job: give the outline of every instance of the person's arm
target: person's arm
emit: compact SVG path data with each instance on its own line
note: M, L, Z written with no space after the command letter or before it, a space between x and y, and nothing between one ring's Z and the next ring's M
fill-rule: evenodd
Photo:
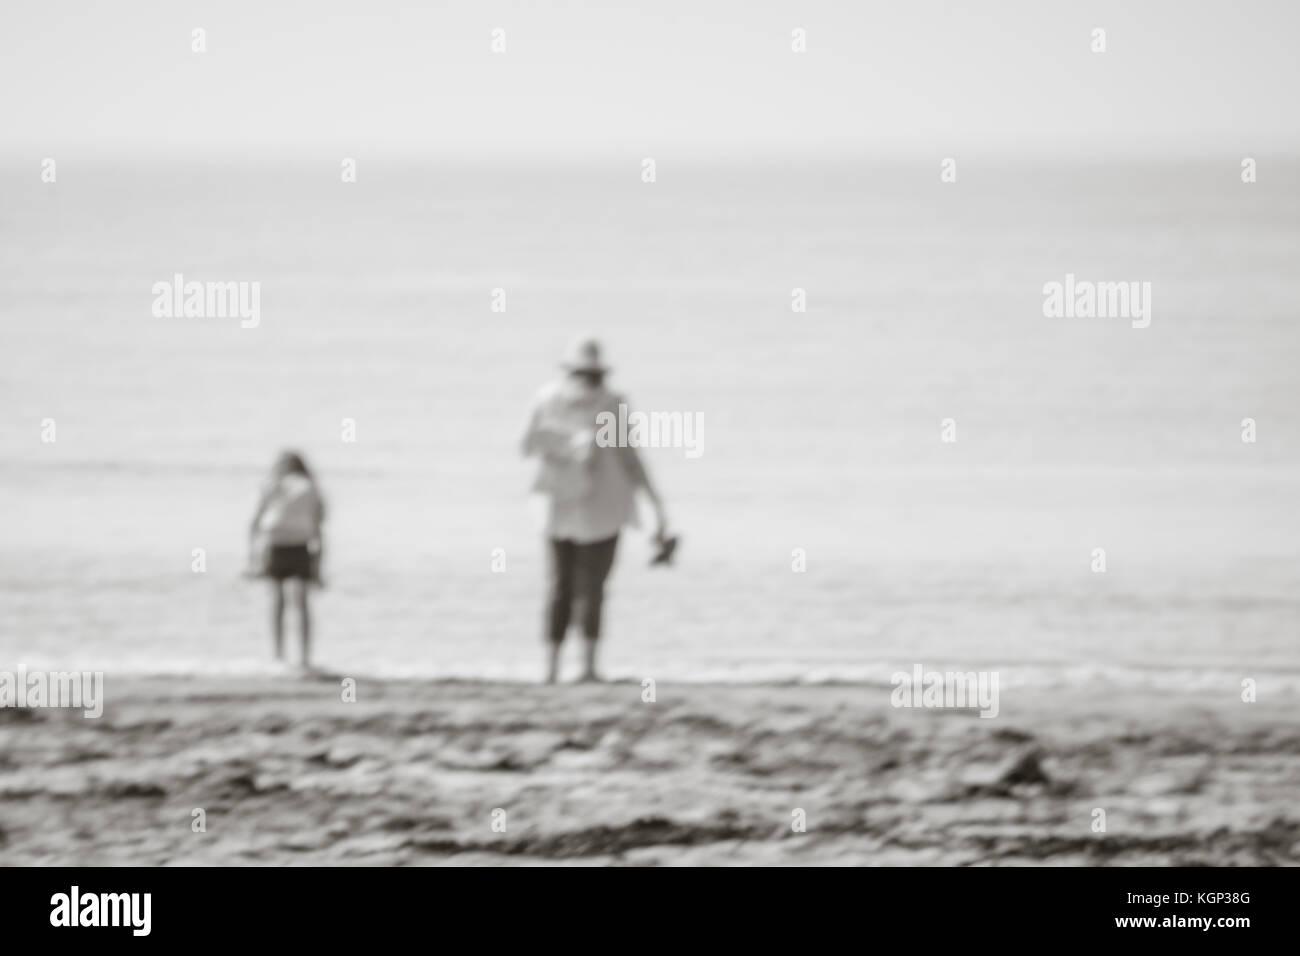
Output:
M541 409L538 407L533 410L521 442L521 450L524 457L530 457L538 453L542 450L540 438L540 423Z
M255 538L262 517L268 506L273 489L270 485L262 489L256 508L249 526L249 536L250 542Z
M313 489L314 500L313 517L314 528L312 541L314 545L312 569L312 577L317 584L323 584L322 572L324 547L323 534L323 523L325 516L324 504L318 489Z
M663 501L649 474L638 448L628 443L613 446L619 461L635 487L643 492L652 504L656 518L656 537L662 538L665 534L668 522ZM609 414L617 416L616 407L630 404L625 396L613 393L610 402Z
M540 404L533 412L521 442L521 452L526 457L537 455L548 461L555 463L564 463L576 459L581 460L586 458L586 450L582 445L583 436L577 436L570 430L555 427L544 422L543 410Z
M617 446L619 459L635 486L643 491L652 504L656 517L656 537L663 537L667 528L667 518L662 499L653 483L637 448L631 445Z

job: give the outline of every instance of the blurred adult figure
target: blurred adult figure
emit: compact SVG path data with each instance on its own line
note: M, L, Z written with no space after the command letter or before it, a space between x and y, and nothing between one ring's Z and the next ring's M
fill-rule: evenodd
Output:
M533 489L549 498L546 524L548 575L544 630L547 649L546 681L553 684L558 678L561 648L572 619L579 621L584 641L582 681L599 681L596 664L606 580L612 568L620 532L624 527L637 525L636 492L643 492L654 508L657 538L663 541L667 524L664 506L635 447L612 444L604 447L597 444L598 417L603 411L615 415L627 399L605 387L610 368L603 361L600 343L593 339L578 340L560 363L561 375L541 389L523 440L523 454L541 459Z

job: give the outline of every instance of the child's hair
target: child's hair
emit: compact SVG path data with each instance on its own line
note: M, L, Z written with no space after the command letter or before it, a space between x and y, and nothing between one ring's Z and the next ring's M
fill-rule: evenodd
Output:
M271 475L273 481L290 474L300 475L315 483L314 477L300 454L289 449L281 452L272 468Z

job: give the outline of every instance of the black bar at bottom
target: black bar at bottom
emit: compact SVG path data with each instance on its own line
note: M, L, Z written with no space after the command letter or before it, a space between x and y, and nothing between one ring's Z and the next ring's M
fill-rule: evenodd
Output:
M556 932L584 934L598 924L636 936L702 926L702 932L744 937L785 931L807 939L841 931L871 935L881 926L954 936L975 943L1025 931L1054 933L1040 941L1131 937L1135 942L1184 941L1197 937L1225 945L1280 933L1294 925L1294 871L1287 869L1004 868L990 869L828 869L810 878L806 873L763 876L733 870L697 885L689 874L618 889L607 874L598 888L576 873L571 887L550 876L540 885L526 877L496 878L463 870L242 868L214 869L17 868L0 870L0 887L6 944L32 938L53 942L76 932L76 942L153 940L234 943L281 939L334 946L346 941L465 931L482 940L513 932L537 932L539 944Z

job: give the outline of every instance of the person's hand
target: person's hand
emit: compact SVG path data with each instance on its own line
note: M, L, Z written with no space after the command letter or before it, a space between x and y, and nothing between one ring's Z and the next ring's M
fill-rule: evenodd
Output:
M589 457L595 445L597 432L593 429L580 429L569 436L567 443L569 451L574 455L584 458Z

